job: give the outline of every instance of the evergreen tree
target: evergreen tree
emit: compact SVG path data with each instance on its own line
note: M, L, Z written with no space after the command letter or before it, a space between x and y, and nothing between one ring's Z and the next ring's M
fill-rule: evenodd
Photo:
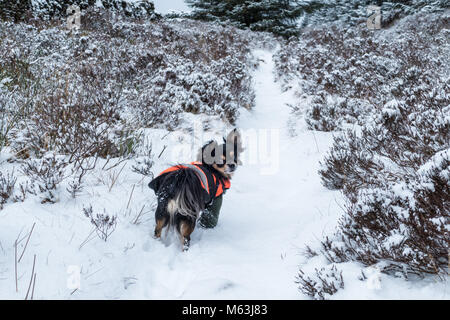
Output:
M0 0L0 19L4 20L9 19L13 20L15 22L22 20L26 13L31 7L31 0Z
M228 21L233 25L242 28L249 28L255 31L267 31L287 37L298 33L298 30L296 21L301 13L298 4L298 0L186 0L189 5L194 9L192 16L194 19Z

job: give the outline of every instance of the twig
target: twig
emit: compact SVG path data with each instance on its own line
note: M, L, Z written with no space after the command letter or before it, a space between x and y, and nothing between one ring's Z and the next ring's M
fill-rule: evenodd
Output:
M115 177L113 174L112 181L112 182L108 192L110 192L113 187L118 179L120 175L126 164L126 162L122 167L118 174Z
M29 241L32 233L34 229L36 223L33 223L33 225L29 234L23 250L22 253L19 258L18 262L20 263L21 260L25 252Z
M142 208L138 214L133 222L133 224L137 224L138 223L138 219L139 219L145 207L145 203Z
M15 280L16 288L16 292L18 292L18 279L17 262L17 239L16 239L14 247L15 249Z
M94 238L90 239L89 239L92 234L96 231L96 228L93 228L93 230L91 232L84 241L80 244L79 249L80 251L82 247L88 242Z
M318 153L320 153L319 146L318 145L314 131L315 130L311 130L311 131L313 135L317 150Z
M116 163L111 165L111 166L106 169L105 168L108 163L109 163L110 159L109 157L107 161L105 164L102 168L102 170L106 171L110 171L109 170L116 167L121 164L121 163L130 159L130 157L126 157L128 158L124 158L120 160Z
M28 299L28 295L31 287L34 275L35 263L36 259L36 255L35 253L34 257L32 270L31 277L27 292L25 299L26 300Z
M135 184L133 184L133 187L131 192L130 195L127 206L126 210L127 209L128 210L132 196L135 188Z
M36 272L34 275L33 284L31 298L31 300L33 300L35 287L36 279Z
M163 136L162 136L161 140L162 140L171 133L173 132L169 131L168 133Z
M168 145L164 145L163 149L159 155L158 158L159 159L165 150L166 150L167 146Z
M86 276L85 279L85 280L97 273L105 268L106 267L101 267L101 268L91 274Z

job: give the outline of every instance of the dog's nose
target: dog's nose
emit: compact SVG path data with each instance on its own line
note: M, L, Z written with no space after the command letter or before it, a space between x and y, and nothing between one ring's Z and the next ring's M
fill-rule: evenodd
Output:
M230 164L228 165L231 170L235 170L236 166L236 164Z

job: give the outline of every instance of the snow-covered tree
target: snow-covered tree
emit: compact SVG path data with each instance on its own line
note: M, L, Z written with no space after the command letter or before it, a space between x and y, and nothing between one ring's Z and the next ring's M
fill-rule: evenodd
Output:
M301 13L297 4L297 0L187 0L187 3L194 8L193 17L198 19L228 21L233 25L242 28L249 28L256 31L269 31L279 35L286 36L294 35L298 32L296 20Z
M72 5L77 5L82 10L95 6L113 11L122 13L127 16L138 18L153 18L157 16L154 10L154 5L152 1L146 0L65 0L0 0L0 18L5 19L12 19L16 21L22 20L29 14L39 18L49 18L62 16L65 17L67 8Z

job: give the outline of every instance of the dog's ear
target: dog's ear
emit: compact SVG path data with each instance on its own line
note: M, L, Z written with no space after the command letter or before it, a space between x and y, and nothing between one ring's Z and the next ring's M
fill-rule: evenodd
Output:
M208 164L212 164L215 163L216 157L216 150L218 150L219 146L217 142L213 140L211 140L202 147L199 151L197 157L197 161ZM217 152L217 156L219 156L219 152Z
M225 141L227 145L233 145L237 152L239 153L243 151L241 134L237 128L234 128L228 135Z

